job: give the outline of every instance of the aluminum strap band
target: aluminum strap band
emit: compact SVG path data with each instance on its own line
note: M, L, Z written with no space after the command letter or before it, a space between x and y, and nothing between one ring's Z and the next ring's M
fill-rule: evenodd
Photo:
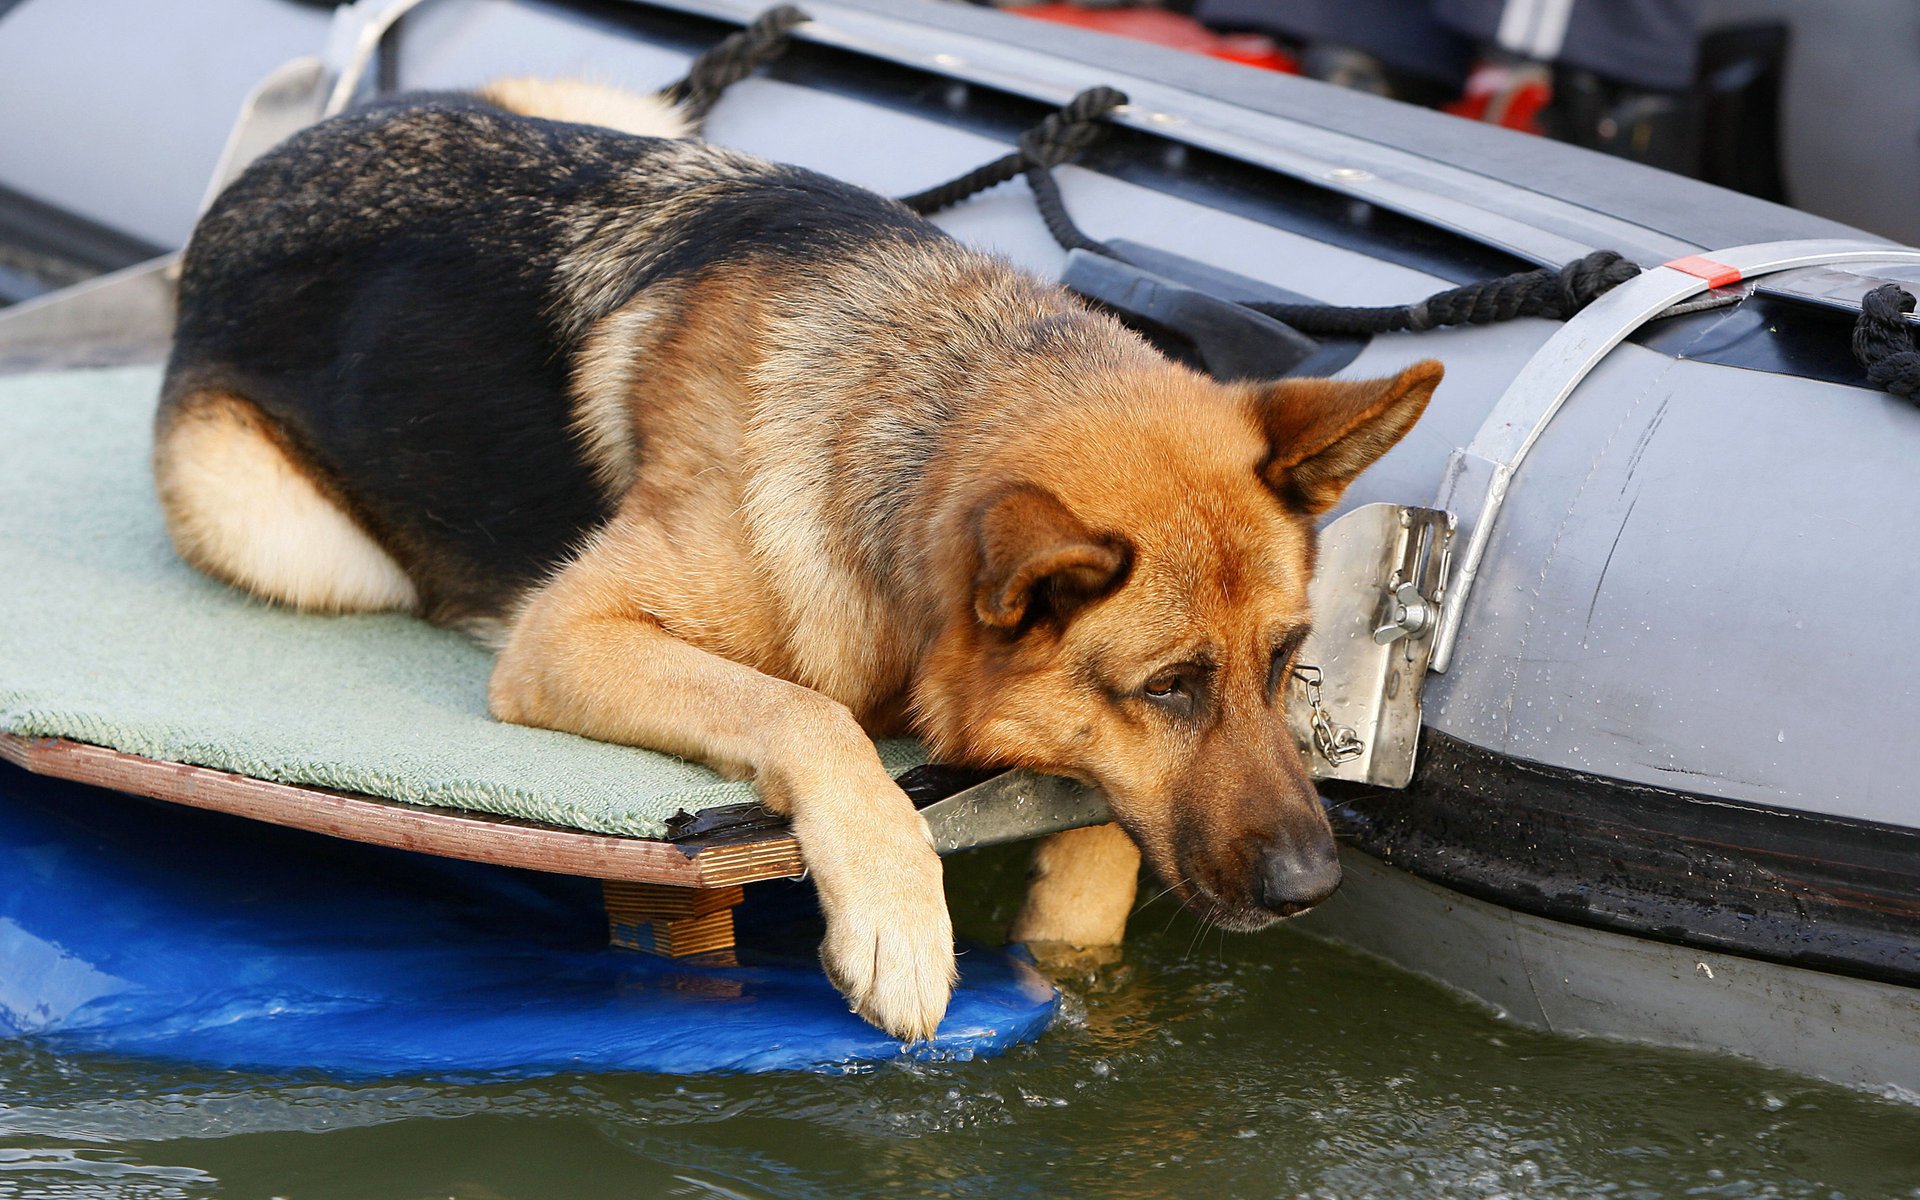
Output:
M1465 605L1515 471L1559 409L1600 361L1638 328L1676 304L1708 289L1788 269L1849 263L1920 263L1920 251L1890 244L1850 240L1799 240L1754 244L1679 259L1648 270L1602 296L1565 323L1529 360L1493 407L1467 448L1452 455L1434 507L1454 512L1458 521L1457 552L1429 669L1446 671L1462 621Z

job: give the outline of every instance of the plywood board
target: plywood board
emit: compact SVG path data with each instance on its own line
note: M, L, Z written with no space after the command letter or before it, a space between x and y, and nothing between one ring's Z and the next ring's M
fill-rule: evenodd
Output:
M158 761L69 740L0 734L0 758L36 773L366 843L443 856L578 876L699 888L722 888L759 880L797 876L803 872L798 846L788 832L770 831L676 843L590 833L540 823L451 809L433 809L360 795L271 782L190 765Z

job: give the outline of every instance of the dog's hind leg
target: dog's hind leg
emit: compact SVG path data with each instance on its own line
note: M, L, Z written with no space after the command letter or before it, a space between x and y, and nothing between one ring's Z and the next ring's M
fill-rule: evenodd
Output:
M262 597L303 609L328 612L410 610L417 606L415 587L397 563L324 492L313 472L266 417L246 399L225 391L198 391L163 404L154 453L156 484L171 539L182 557L202 571Z
M1116 947L1123 941L1126 922L1135 897L1141 859L1136 845L1116 823L1064 831L1044 838L1035 850L1028 893L1011 927L1009 939L1036 947L1087 950Z

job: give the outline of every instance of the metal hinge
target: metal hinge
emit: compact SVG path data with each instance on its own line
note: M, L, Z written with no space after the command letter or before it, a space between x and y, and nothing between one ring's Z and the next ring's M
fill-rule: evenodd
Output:
M1347 513L1321 531L1318 568L1309 589L1315 630L1302 649L1293 676L1302 693L1289 708L1289 723L1312 776L1399 788L1410 782L1420 730L1420 698L1445 593L1454 526L1450 512L1392 504L1369 504Z

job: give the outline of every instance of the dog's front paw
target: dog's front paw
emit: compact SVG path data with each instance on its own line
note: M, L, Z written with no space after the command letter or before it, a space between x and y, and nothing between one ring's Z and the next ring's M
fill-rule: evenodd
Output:
M945 1012L957 978L951 924L943 889L941 863L931 846L919 840L861 856L836 870L816 871L828 929L820 953L827 974L858 1015L894 1036L913 1042L932 1038Z

